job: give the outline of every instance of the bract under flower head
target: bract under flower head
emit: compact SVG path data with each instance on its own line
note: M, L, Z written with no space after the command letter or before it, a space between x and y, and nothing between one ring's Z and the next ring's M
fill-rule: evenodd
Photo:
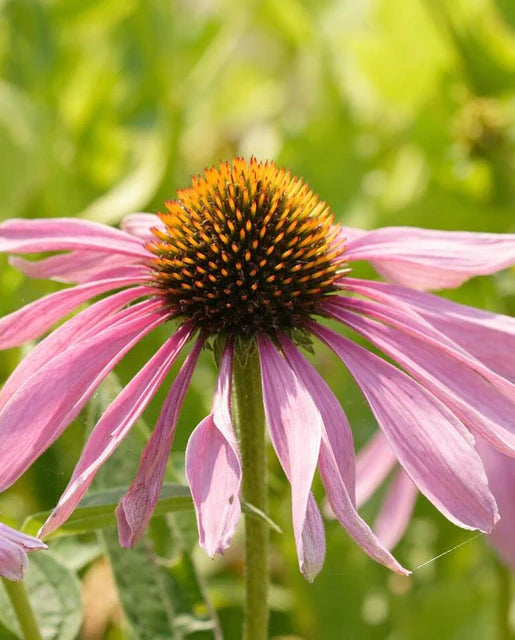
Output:
M253 157L249 162L236 158L193 178L191 187L178 191L178 199L165 203L169 212L158 214L165 227L153 228L155 240L146 246L157 256L153 263L154 279L176 315L192 319L209 334L224 332L236 335L249 335L302 326L310 314L316 313L322 297L335 291L334 283L342 274L344 248L340 229L335 226L328 207L311 191L306 183L270 162L259 162Z

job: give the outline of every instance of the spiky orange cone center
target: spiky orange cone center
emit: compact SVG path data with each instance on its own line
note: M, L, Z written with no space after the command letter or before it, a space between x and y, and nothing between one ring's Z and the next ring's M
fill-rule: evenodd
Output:
M147 246L155 256L152 267L154 281L177 316L192 319L208 334L224 333L247 336L260 332L272 333L277 330L301 327L309 316L317 311L321 298L335 291L334 283L342 274L344 262L344 248L340 230L325 203L320 201L304 182L270 162L248 161L238 158L205 171L204 175L193 178L191 187L178 191L177 199L166 203L167 212L158 214L165 227L152 229L155 239Z

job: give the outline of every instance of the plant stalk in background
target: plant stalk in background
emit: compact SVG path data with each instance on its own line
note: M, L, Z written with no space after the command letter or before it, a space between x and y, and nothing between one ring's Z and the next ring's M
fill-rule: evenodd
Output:
M12 581L2 577L3 584L19 623L25 640L43 640L23 581Z

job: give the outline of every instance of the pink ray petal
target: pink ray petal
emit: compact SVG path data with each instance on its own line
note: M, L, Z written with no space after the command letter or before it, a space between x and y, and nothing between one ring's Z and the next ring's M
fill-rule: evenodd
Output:
M357 476L356 489L356 501L359 509L368 500L382 483L396 464L396 457L382 432L378 431L359 452L356 461L356 472Z
M0 537L0 575L12 581L18 581L22 580L28 564L28 560L27 555L23 548L6 538Z
M322 434L322 440L332 451L340 475L352 502L355 503L355 466L354 445L352 433L348 420L339 402L325 381L302 355L292 341L283 334L279 334L278 339L281 347L291 367L314 401L320 413L323 425Z
M380 274L392 282L413 288L425 290L457 287L473 276L491 274L515 264L515 234L500 234L438 231L411 227L388 227L371 231L349 243L346 252L347 259L351 261L360 260L370 261Z
M162 485L180 411L195 367L204 342L202 336L196 342L194 347L186 359L169 392L162 409L158 422L142 455L137 474L129 490L121 500L116 510L118 524L120 543L122 547L134 547L141 537L147 527L160 495Z
M138 265L126 255L116 254L112 255L96 251L73 251L65 254L61 254L38 260L27 260L17 256L9 256L9 264L31 278L44 279L50 279L60 282L73 284L87 282L94 280L105 279L104 273L113 273L116 269L119 277L127 277L134 275L138 278L145 274L144 267Z
M10 580L15 581L22 580L28 563L27 557L27 553L37 550L43 550L48 548L46 544L36 538L23 534L0 523L0 575Z
M0 412L14 394L33 375L53 358L70 348L86 336L93 329L100 330L102 321L107 318L111 318L114 313L129 303L139 298L147 296L153 291L145 287L134 287L114 294L91 305L56 329L37 345L24 357L5 383L0 391Z
M515 384L492 370L450 338L435 327L411 307L387 295L380 294L386 304L368 300L360 300L338 296L333 297L325 304L330 313L334 313L335 309L346 309L369 316L393 326L404 334L412 336L432 348L433 353L441 352L471 369L486 380L512 404L515 403Z
M411 306L392 296L383 290L369 287L367 283L394 286L387 283L375 283L371 281L358 281L354 279L348 278L339 285L344 290L373 299L367 300L340 295L331 297L326 303L331 306L335 305L339 308L350 309L359 313L376 317L384 321L400 327L407 327L407 320L417 333L446 345L453 352L462 352L470 361L471 356L450 338L440 332ZM429 295L424 293L420 295Z
M515 382L515 318L459 304L434 295L387 283L348 279L344 279L341 287L353 291L360 290L363 294L382 301L388 298L390 302L396 300L408 305L433 326L490 368ZM350 288L346 285L345 280L350 281Z
M303 574L311 583L321 569L325 561L326 549L325 531L321 514L314 497L310 491L308 499L305 521L302 531L303 565L304 567Z
M71 250L75 249L99 251L103 253L114 253L147 259L152 256L143 246L140 240L129 234L111 227L89 221L69 218L54 218L29 220L19 219L11 219L0 224L0 252L16 253L20 254Z
M342 230L342 235L346 240L347 245L356 241L371 232L357 228L339 225Z
M186 452L186 473L192 494L198 523L200 545L211 558L217 553L223 553L230 543L241 515L240 497L242 474L239 451L231 419L231 394L233 349L232 344L228 344L223 354L213 406L212 413L200 423L190 436Z
M355 541L360 546L375 560L390 569L401 575L409 575L410 571L404 568L395 558L357 511L355 506L350 499L344 484L341 482L341 478L338 474L335 462L331 450L322 443L319 465L321 474L331 508L335 516L348 533Z
M167 320L167 312L153 310L157 304L151 300L140 305L140 313L136 315L131 308L119 313L116 323L82 341L72 349L66 350L37 371L13 395L0 412L0 491L4 490L20 477L27 467L51 445L78 414L102 380L134 345L153 329ZM130 318L124 322L124 316Z
M515 571L515 460L500 453L491 447L482 439L478 437L477 449L484 463L488 478L490 488L498 503L501 519L488 538L489 543L495 548L504 562Z
M12 528L0 522L0 538L8 539L20 546L26 551L28 552L36 550L45 550L49 547L40 539L26 534Z
M470 433L447 407L407 375L382 359L324 327L311 322L310 327L341 359L349 369L365 396L379 424L401 464L419 488L448 519L461 527L491 531L498 518L495 501L488 489L486 476L480 459L474 448L474 441Z
M378 538L382 541L386 548L393 549L397 544L404 534L408 526L418 494L418 490L409 477L402 469L399 469L395 476L384 500L374 526L375 532Z
M137 237L146 242L150 242L157 239L151 231L152 227L163 229L166 227L157 215L148 213L134 213L124 217L121 224L121 228L128 233Z
M169 372L181 350L193 332L192 325L183 325L167 341L129 383L109 406L104 413L90 435L69 483L53 512L41 529L39 536L44 537L59 527L71 514L89 487L101 465L112 455L134 424L138 420Z
M486 380L513 403L515 399L515 385L486 366L444 334L438 330L410 307L387 296L386 304L368 300L361 300L339 296L333 296L323 307L331 313L338 313L338 309L345 309L365 315L389 324L403 333L414 337L432 348L434 352L441 352L471 369Z
M511 456L515 456L515 425L513 419L515 409L513 384L492 371L470 356L449 348L448 340L443 336L439 343L419 325L410 324L413 320L406 315L403 325L397 317L394 322L403 332L345 310L339 305L332 304L328 308L333 316L362 335L397 362L451 409L456 416L473 432L483 437L493 446ZM385 319L387 312L383 306L381 314ZM394 318L391 308L389 318ZM376 307L373 314L379 315ZM373 308L368 305L369 314Z
M18 346L26 342L37 338L83 303L98 295L120 288L137 284L133 277L127 278L114 278L88 283L53 293L33 302L10 314L0 319L0 349L6 349Z
M266 417L270 432L272 443L283 468L291 484L293 525L300 568L302 572L309 580L313 580L323 564L325 548L320 535L310 543L310 548L306 550L304 536L312 531L317 534L318 528L310 526L307 516L311 486L318 459L323 428L322 419L318 410L307 390L300 382L284 359L280 356L270 339L264 336L258 336L258 347L261 366L264 404ZM318 550L318 555L312 552Z
M354 497L355 478L354 473L355 462L352 434L345 415L338 402L323 379L287 338L280 336L279 341L295 373L311 395L320 412L323 422L322 438L319 461L319 468L332 510L340 523L354 540L373 558L393 570L403 575L408 575L408 571L404 569L380 542L366 523L359 515L356 509Z

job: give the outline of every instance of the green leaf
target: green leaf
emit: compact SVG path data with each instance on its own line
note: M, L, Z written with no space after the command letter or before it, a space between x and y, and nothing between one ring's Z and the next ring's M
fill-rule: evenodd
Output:
M217 622L210 607L206 602L190 554L183 551L172 561L167 561L158 556L149 536L145 536L135 549L127 550L120 547L115 529L108 529L101 534L111 563L121 602L132 631L139 640L165 640L186 638L194 634L194 638L217 638Z
M30 600L42 634L45 640L74 640L79 632L82 621L82 609L80 589L78 580L75 574L60 563L48 553L40 552L31 556L25 580ZM4 589L0 584L0 624L5 627L18 638L22 637L19 626Z
M91 494L82 500L79 506L62 526L48 537L59 537L65 535L76 535L115 525L116 521L114 510L122 497L128 490L128 486L96 492ZM172 483L167 483L163 487L160 499L156 508L155 516L168 512L193 508L191 497L188 487ZM52 512L46 511L30 515L23 524L22 530L30 535L35 535Z
M242 511L253 517L264 521L271 529L280 534L283 533L281 528L266 514L264 512L253 505L242 500Z
M105 490L93 493L83 499L78 507L64 524L50 535L49 539L59 537L81 534L116 525L115 509L123 495L128 491L129 486ZM193 504L189 488L176 483L164 483L161 494L154 513L154 517L167 513L193 510ZM35 536L53 511L49 510L27 516L21 531ZM242 507L243 511L266 522L274 530L281 533L279 526L260 510L252 505L243 502Z
M75 572L81 571L90 565L102 555L103 549L94 533L90 535L62 537L53 541L50 546L52 556L69 569Z

